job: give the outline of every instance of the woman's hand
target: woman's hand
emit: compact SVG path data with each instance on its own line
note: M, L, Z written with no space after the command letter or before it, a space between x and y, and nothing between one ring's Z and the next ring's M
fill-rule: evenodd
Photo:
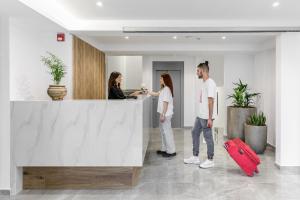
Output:
M142 92L140 91L136 91L132 93L131 92L130 96L137 96Z
M154 96L159 96L159 92L155 92L151 91L153 92L148 92L149 95Z
M160 117L160 122L163 123L164 123L165 119L165 115L163 114L161 114Z

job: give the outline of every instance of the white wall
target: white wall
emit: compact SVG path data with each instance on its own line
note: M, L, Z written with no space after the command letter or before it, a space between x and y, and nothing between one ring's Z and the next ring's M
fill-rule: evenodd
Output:
M253 84L254 80L253 81L254 74L253 70L254 62L254 57L253 55L243 54L226 54L224 57L224 80L225 94L227 95L231 94L233 90L232 90L234 86L233 83L238 82L240 78L243 82L250 84L249 85L250 89L253 88ZM227 99L227 105L231 105L231 100Z
M226 126L226 113L227 115L226 106L226 97L224 91L224 86L220 87L217 87L218 97L218 112L217 117L214 121L214 127L225 128ZM217 112L217 105L215 104L214 110Z
M232 94L234 85L232 84L238 82L240 78L244 83L248 83L250 89L253 89L254 77L254 57L253 55L243 54L226 54L224 57L224 94L226 101L225 105L226 107L232 105L232 101L231 99L227 99L228 95ZM225 116L225 125L224 134L227 135L226 125L227 123L227 113Z
M72 98L72 37L62 28L50 21L40 16L36 16L34 19L28 18L24 19L18 18L12 18L10 22L10 96L11 100L24 100L33 99L46 100L50 99L47 94L47 89L49 84L53 84L53 82L47 68L41 62L41 56L46 55L47 50L48 51L56 55L63 60L67 68L67 75L63 78L61 83L66 85L68 92L66 99ZM64 32L66 36L66 42L56 42L56 36L57 32Z
M124 56L107 56L106 59L106 67L107 77L106 79L108 83L109 78L111 73L115 71L120 72L124 77L126 73L125 66L125 61ZM121 86L123 89L126 88L126 78L123 77L122 85Z
M142 80L142 72L143 74L142 67L142 56L127 56L125 57L126 75L127 82L126 85L127 89L137 89L141 88Z
M111 73L111 72L116 71L120 72L123 76L123 79L121 87L124 89L138 89L141 87L142 81L142 75L143 71L142 62L142 56L108 56L106 57L107 67L107 79L105 80L108 80Z
M260 52L255 55L249 54L228 54L224 56L224 93L226 101L225 106L232 105L232 100L226 97L233 92L232 88L234 87L233 82L238 82L240 78L244 83L248 83L251 92L257 92L261 93L260 97L256 99L256 105L259 111L265 112L267 118L268 132L268 143L275 146L275 90L275 49L267 50L266 51ZM226 110L224 120L225 118L225 127L224 134L226 135L227 114Z
M280 166L300 166L300 147L299 143L300 139L299 127L300 117L300 91L299 93L300 80L299 76L300 72L300 58L299 54L300 50L300 33L284 33L276 38L276 164Z
M196 99L197 89L202 82L196 77L196 68L199 63L206 60L210 62L211 77L216 81L219 87L223 87L223 70L224 72L223 63L223 55L210 55L188 56L151 56L145 55L147 56L143 56L143 81L146 85L146 87L152 89L152 68L153 70L152 61L184 61L184 126L189 127L193 126L196 115Z
M9 22L7 17L0 17L0 190L10 190L10 113L9 90L9 58L8 60L9 54Z
M254 68L254 87L253 89L257 92L261 93L259 98L257 102L257 106L258 110L265 113L267 119L266 123L268 127L268 143L274 146L276 145L275 122L275 117L276 113L275 111L276 107L275 102L276 97L275 92L276 84L275 80L276 76L275 77L276 65L276 56L275 49L265 51L261 52L255 55Z

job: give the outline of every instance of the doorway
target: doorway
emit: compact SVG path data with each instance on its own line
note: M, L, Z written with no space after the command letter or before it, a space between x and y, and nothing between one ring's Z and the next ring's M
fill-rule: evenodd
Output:
M174 112L172 120L172 127L175 128L182 128L183 126L183 118L184 120L183 114L184 108L183 110L184 102L184 62L182 61L153 61L153 82L152 80L153 86L153 91L159 91L160 89L160 82L159 84L160 77L162 73L169 73L172 79L173 84L174 96L173 101L174 99ZM153 128L157 128L159 125L158 123L159 119L159 115L157 112L157 108L158 98L156 97L152 97L153 111L153 115L152 120Z

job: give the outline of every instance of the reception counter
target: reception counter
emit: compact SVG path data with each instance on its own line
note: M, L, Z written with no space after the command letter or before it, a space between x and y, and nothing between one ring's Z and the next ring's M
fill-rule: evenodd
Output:
M11 121L12 175L13 183L12 188L17 192L23 189L57 188L72 189L76 189L97 188L115 186L128 186L136 184L139 171L143 164L148 144L151 121L150 102L150 98L145 96L141 96L136 100L132 99L124 100L69 100L56 102L52 101L11 101Z

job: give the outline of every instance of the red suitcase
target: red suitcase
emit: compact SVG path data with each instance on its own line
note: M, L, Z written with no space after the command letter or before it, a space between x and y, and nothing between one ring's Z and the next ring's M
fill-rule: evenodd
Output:
M257 167L260 163L260 159L252 149L241 140L238 138L231 140L225 142L224 146L226 150L227 150L229 154L235 161L245 173L247 176L251 176L251 178L254 174L254 172L257 173L259 172Z

